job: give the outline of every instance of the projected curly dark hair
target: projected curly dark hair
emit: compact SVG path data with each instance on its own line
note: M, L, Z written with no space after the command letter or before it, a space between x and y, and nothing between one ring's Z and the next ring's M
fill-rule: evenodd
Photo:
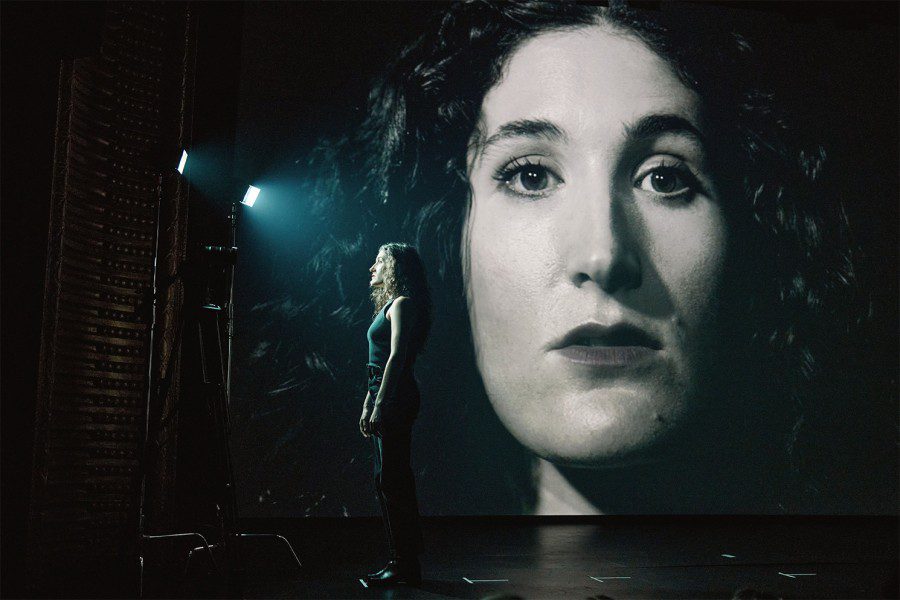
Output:
M671 65L683 83L701 97L712 131L714 168L724 189L730 225L742 250L731 266L730 299L738 335L745 339L748 362L771 382L769 403L759 402L759 422L748 425L763 427L763 414L777 402L779 447L783 450L785 489L798 480L805 461L797 450L808 423L825 396L825 388L818 383L831 341L851 331L858 319L866 314L866 299L857 297L851 239L840 200L828 196L818 184L826 164L826 151L795 128L761 78L753 48L747 40L688 8L639 12L617 2L608 6L552 1L502 2L472 1L457 3L436 18L432 27L404 51L370 95L369 115L361 132L357 150L366 167L370 193L377 194L384 206L406 213L423 253L440 264L440 280L462 298L467 250L460 241L470 202L465 160L485 94L501 78L506 61L522 42L543 32L566 30L603 22L624 33L636 36ZM803 497L817 486L807 477L803 485L784 496ZM772 429L768 415L764 427Z

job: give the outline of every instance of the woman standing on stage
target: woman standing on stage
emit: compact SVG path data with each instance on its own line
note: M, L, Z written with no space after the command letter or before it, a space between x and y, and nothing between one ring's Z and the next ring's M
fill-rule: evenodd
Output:
M407 244L390 243L382 245L370 270L370 284L375 316L367 334L369 344L368 379L368 392L359 422L362 435L373 439L375 450L374 481L389 544L390 561L383 569L365 577L370 586L401 584L417 585L422 579L418 556L423 546L414 478L410 462L411 436L412 426L419 410L420 396L413 372L416 356L422 351L430 328L431 316L431 300L423 263L415 248Z

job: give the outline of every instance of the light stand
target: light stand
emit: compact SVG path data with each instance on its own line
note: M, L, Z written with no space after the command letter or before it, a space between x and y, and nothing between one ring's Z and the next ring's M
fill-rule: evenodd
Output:
M148 464L150 416L153 398L158 388L158 381L155 375L155 337L158 300L158 277L159 241L161 218L163 175L157 177L157 208L151 283L149 295L150 321L149 336L148 383L144 415L144 428L142 433L140 455L140 471L141 477L138 516L137 547L139 573L138 578L138 596L143 598L144 571L146 542L153 540L183 538L196 538L200 540L204 549L210 550L210 545L205 536L198 532L189 532L155 535L149 535L145 533ZM209 556L215 570L219 571L211 551Z
M232 354L234 323L234 292L235 272L238 249L236 244L238 203L233 200L229 217L230 231L230 247L226 249L215 248L217 252L223 250L228 266L228 297L226 315L227 357L223 374L221 369L222 361L218 317L222 310L212 304L202 308L210 318L216 339L210 340L218 351L218 373L224 375L224 382L210 380L209 357L204 349L203 319L200 319L201 361L204 383L217 389L219 402L214 404L213 410L220 439L221 453L225 466L225 480L222 504L217 506L220 514L221 544L229 561L229 579L240 570L239 539L270 539L284 544L299 569L303 566L291 544L286 538L278 534L238 532L234 530L236 522L236 507L234 478L229 444L230 438L230 423L228 410L231 399ZM219 544L204 544L191 552L204 551L211 553Z
M211 545L201 533L189 532L147 536L144 531L146 492L146 470L151 401L157 383L154 378L153 333L155 329L158 245L162 179L160 175L158 191L157 238L154 256L152 292L153 296L150 342L151 354L150 377L142 454L142 475L139 522L139 596L143 596L144 543L151 540L194 537L201 541L202 545L192 549L188 554L184 570L185 577L195 553L206 552L215 571L221 573L213 551L221 549L226 557L226 573L231 591L240 585L241 562L239 553L240 539L271 539L285 545L298 569L303 567L290 542L279 534L236 532L236 504L234 478L230 449L230 422L228 410L231 398L232 353L234 324L234 288L237 253L237 201L232 202L229 218L230 232L230 247L208 246L203 247L205 255L225 261L228 267L228 293L225 328L227 339L227 358L223 361L219 319L223 309L210 301L201 307L198 328L201 374L209 414L213 418L222 468L223 486L218 492L216 506L220 541Z

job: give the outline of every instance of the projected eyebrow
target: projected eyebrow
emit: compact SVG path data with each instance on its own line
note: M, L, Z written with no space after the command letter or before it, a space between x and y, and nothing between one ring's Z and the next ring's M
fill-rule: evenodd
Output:
M505 141L521 137L556 142L568 142L568 136L560 127L551 121L540 119L522 119L508 122L502 125L483 142L476 142L474 148L476 157L485 153L490 147ZM646 140L665 134L672 134L684 136L699 144L704 146L704 137L698 128L686 118L672 114L652 114L644 116L634 123L624 125L624 132L629 140Z
M491 146L506 140L519 137L535 138L553 142L566 141L568 137L559 127L550 121L525 119L512 121L501 125L496 132L479 145L479 151L483 152Z
M669 114L653 114L642 117L634 124L625 126L625 133L629 139L645 139L657 137L667 133L687 136L703 146L704 142L703 135L695 125L683 117Z

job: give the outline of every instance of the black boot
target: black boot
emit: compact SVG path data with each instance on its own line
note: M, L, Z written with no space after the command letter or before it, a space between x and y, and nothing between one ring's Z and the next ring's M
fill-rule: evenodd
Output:
M389 562L387 566L379 573L366 577L366 581L369 587L381 587L397 585L406 585L417 586L421 584L421 568L417 558L411 559L399 559L393 563Z
M385 567L376 572L365 575L365 580L378 578L384 575L386 571L396 569L397 563L396 558L391 558L388 562Z

